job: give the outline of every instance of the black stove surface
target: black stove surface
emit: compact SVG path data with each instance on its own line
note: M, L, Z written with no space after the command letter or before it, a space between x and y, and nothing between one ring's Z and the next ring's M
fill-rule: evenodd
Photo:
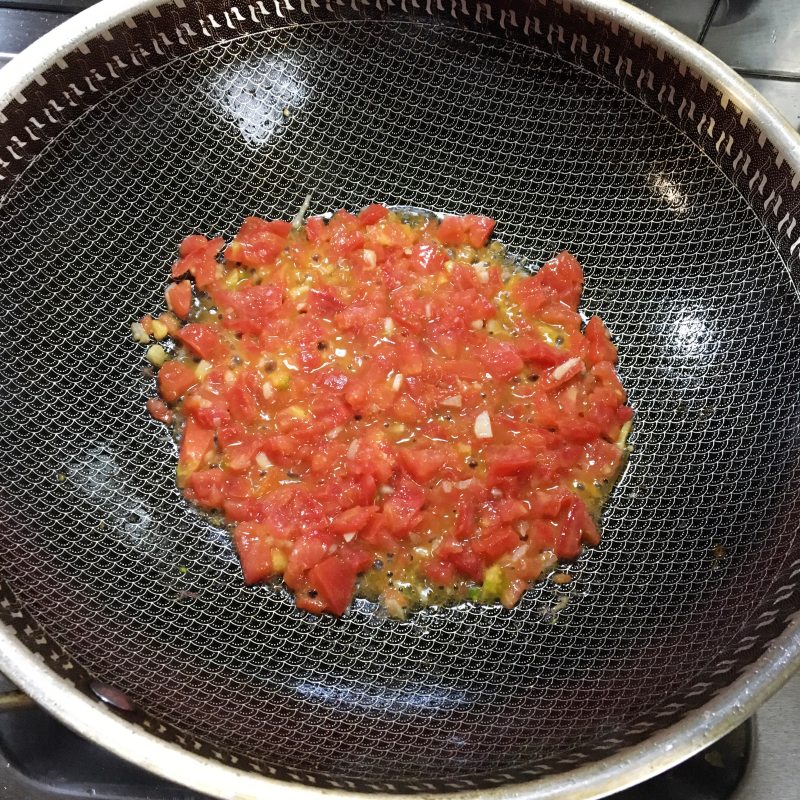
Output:
M73 733L41 709L35 707L0 714L0 758L7 762L9 769L0 772L0 780L13 770L17 787L0 786L0 797L30 800L54 800L61 798L104 800L206 800L205 796L162 780L122 760ZM752 746L752 724L747 722L706 750L673 769L646 782L614 796L614 800L726 800L731 797L746 770Z

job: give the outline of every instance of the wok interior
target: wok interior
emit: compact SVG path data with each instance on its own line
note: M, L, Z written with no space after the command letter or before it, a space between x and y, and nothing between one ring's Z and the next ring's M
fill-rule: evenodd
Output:
M795 557L799 320L797 297L775 246L746 201L718 166L658 114L611 84L527 45L446 25L364 20L310 25L234 39L174 60L97 103L54 141L15 183L0 214L5 277L4 403L0 540L7 585L54 640L93 675L125 691L149 716L237 758L240 765L284 777L361 788L468 786L533 777L610 752L659 724L658 714L670 701L691 708L687 691L740 639L788 556ZM364 600L341 620L300 613L280 587L244 587L228 537L185 503L174 484L175 444L143 410L154 383L128 325L143 312L160 310L167 269L180 238L191 231L231 236L245 214L290 218L309 192L312 213L379 202L496 217L497 235L521 261L534 266L561 249L570 249L586 267L585 311L604 317L620 346L619 370L634 406L633 457L605 513L603 545L582 555L567 594L538 584L514 610L469 605L417 613L405 622L384 619Z

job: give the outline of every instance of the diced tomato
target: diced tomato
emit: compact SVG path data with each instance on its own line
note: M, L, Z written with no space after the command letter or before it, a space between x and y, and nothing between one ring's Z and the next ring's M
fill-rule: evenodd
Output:
M546 367L555 366L568 359L568 355L564 351L532 336L521 336L515 342L515 347L520 357L527 363L533 364L538 367Z
M179 339L193 354L206 361L215 361L223 358L227 355L228 351L214 328L207 324L191 323L182 328L179 334Z
M401 463L411 477L420 484L427 483L438 474L448 459L448 452L442 448L408 448L400 450L399 455Z
M553 489L544 491L536 491L531 498L531 510L534 515L546 518L554 518L558 516L563 508L565 508L571 501L572 497L571 493L564 489Z
M173 420L173 416L172 412L166 404L158 398L152 397L146 401L146 407L149 414L156 420L169 425Z
M185 319L188 315L191 307L192 295L191 283L187 280L182 280L169 286L165 293L166 301L169 308L175 315L181 319Z
M452 359L442 364L442 370L446 374L469 381L477 381L484 377L485 371L480 362L474 360L458 359Z
M184 257L190 255L191 253L205 248L208 243L207 237L195 234L184 238L179 247L179 256Z
M437 585L443 587L447 587L453 584L455 577L455 568L453 564L449 562L432 561L425 564L423 570L427 578Z
M465 539L472 535L475 529L475 520L477 509L477 498L475 494L471 492L462 493L458 499L456 523L454 529L455 536L461 539Z
M497 339L485 338L476 350L476 355L489 373L497 380L507 380L518 374L523 368L524 362L512 344Z
M205 509L222 509L225 497L224 490L227 474L221 469L213 468L211 469L199 469L193 473L189 479L189 486L194 494L195 501Z
M159 392L167 403L175 403L179 398L183 397L190 388L197 384L197 378L194 370L180 361L172 360L167 362L159 369L158 376Z
M290 587L296 586L305 573L317 564L330 555L332 547L337 544L334 537L314 531L304 532L296 539L290 554L284 575L284 579Z
M361 331L370 324L378 322L381 319L382 313L381 309L377 308L373 305L350 305L341 311L335 314L334 320L338 328L343 331Z
M330 530L334 533L351 533L360 531L366 526L378 511L377 507L373 506L355 506L340 513L331 521Z
M255 286L243 286L233 291L216 290L212 295L219 306L226 314L223 324L226 328L241 334L258 334L269 328L284 302L283 288L275 284L263 284Z
M439 224L437 231L437 238L444 244L450 246L456 246L464 243L467 235L466 224L463 217L453 216L445 216Z
M490 564L496 561L500 556L513 550L518 546L520 542L519 535L512 529L508 527L501 527L485 532L478 541L473 544L473 549L475 553L484 558L486 563Z
M592 316L586 325L584 332L588 345L588 351L586 355L586 360L589 365L594 365L600 362L606 361L612 364L616 362L617 355L616 348L611 341L610 336L603 322L596 316Z
M516 290L517 294L521 293L521 301L524 307L534 313L541 308L542 298L563 303L571 309L577 309L583 286L583 273L579 263L570 253L562 252L542 266L534 276L518 283Z
M580 554L581 542L585 541L593 546L599 543L599 535L595 524L588 513L582 501L575 497L571 501L555 545L555 553L559 558L574 559Z
M507 497L497 503L497 511L498 519L503 523L509 523L526 517L529 513L529 509L527 505L520 500Z
M257 268L271 265L286 245L286 240L291 228L291 224L284 221L268 221L255 217L248 217L244 221L235 238L226 251L226 258L249 267Z
M231 416L226 401L213 402L206 400L209 405L204 405L192 410L191 414L203 427L212 430L228 424L231 420Z
M472 549L465 549L450 556L450 561L456 568L463 575L479 583L483 581L484 567L481 557Z
M273 555L274 547L270 537L266 535L261 526L251 523L239 523L234 530L233 537L238 556L241 564L245 582L250 585L264 581L276 574L273 562Z
M359 212L358 217L359 222L364 226L372 225L378 222L388 216L389 211L384 205L378 204L373 204L366 207Z
M496 223L481 215L422 218L409 225L382 205L372 204L356 215L339 209L328 222L314 216L296 233L289 222L247 217L220 264L222 240L190 235L181 244L165 300L171 310L158 317L170 337L202 364L186 358L182 349L158 374L160 396L147 401L151 415L166 422L182 420L178 481L187 499L206 511L220 512L229 526L247 584L281 575L299 607L311 613L343 614L353 599L359 574L370 569L369 589L379 593L390 615L399 616L425 596L423 586L444 588L446 599L463 600L491 575L480 594L512 607L554 554L568 560L599 541L595 502L587 507L574 485L614 480L625 457L618 438L632 414L616 369L616 347L599 317L584 324L577 310L583 283L582 268L570 254L561 253L530 276L509 276L500 250L485 248ZM163 338L164 328L148 314L140 322L149 337ZM474 429L478 410L488 412L493 426ZM197 319L192 320L193 282L201 294ZM407 583L421 595L405 596Z
M314 217L309 217L306 221L306 236L310 242L319 242L323 237L326 227L324 218L316 216Z
M319 380L322 385L327 389L338 394L345 390L349 380L348 375L340 370L332 367L324 369Z
M507 476L525 474L538 466L541 455L523 446L515 445L491 445L487 448L486 459L490 477L494 479Z
M425 492L419 485L409 479L402 479L399 483L393 494L388 497L383 506L383 520L388 530L394 535L400 537L407 535L419 521L419 512L425 502Z
M259 418L259 397L261 393L261 386L254 374L250 372L244 372L227 393L227 403L232 419L247 424L251 424Z
M329 232L329 246L334 255L340 257L345 256L363 247L365 242L363 231L356 229L352 229L342 226L335 226Z
M467 243L474 248L481 248L486 245L494 229L496 223L493 219L483 216L468 215L464 218L466 225L466 235Z
M342 559L337 555L333 555L320 562L309 571L309 584L317 590L326 603L326 609L337 615L344 614L353 597L357 573L351 564Z
M172 277L179 277L188 272L194 277L198 289L204 289L215 280L219 264L216 259L225 242L220 236L211 240L198 236L187 237L182 245L179 260L174 263L172 270Z
M441 271L448 260L446 252L439 247L431 244L418 244L412 248L410 259L414 263L425 273L436 273Z
M346 304L340 299L337 289L334 287L327 287L323 288L312 288L308 293L308 303L313 311L323 317L329 317L345 308Z
M234 522L245 521L253 521L263 518L263 505L259 500L252 498L239 498L235 499L225 499L223 502L223 508L226 519Z
M234 472L242 472L248 470L254 464L256 455L264 444L258 438L237 426L219 429L217 436L224 460L224 465L227 470ZM228 439L228 433L233 430L239 430L238 434L231 435Z
M185 424L180 448L179 465L179 472L186 476L200 468L206 455L210 450L214 442L214 432L201 427L194 419L188 419Z
M578 417L569 418L565 417L558 423L558 431L567 441L577 443L585 443L596 439L602 432L601 427L596 422Z

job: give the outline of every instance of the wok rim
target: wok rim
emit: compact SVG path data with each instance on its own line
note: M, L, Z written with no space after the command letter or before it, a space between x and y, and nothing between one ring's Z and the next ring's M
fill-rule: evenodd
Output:
M686 760L741 724L786 683L800 664L800 617L796 617L745 672L703 706L637 744L595 762L560 773L489 789L459 790L446 793L370 793L317 788L288 782L239 769L194 753L147 732L143 727L113 712L52 671L43 660L32 653L7 624L0 624L0 669L31 698L68 727L120 757L162 777L224 800L251 800L271 789L289 800L317 800L323 794L331 799L365 797L381 800L407 797L470 800L593 800L640 783ZM784 161L800 176L800 137L783 116L739 75L703 47L666 24L622 0L563 0L563 5L586 11L624 27L659 45L721 91L761 128ZM165 0L105 0L67 20L27 48L0 71L0 112L43 71L88 38L138 13L164 4Z

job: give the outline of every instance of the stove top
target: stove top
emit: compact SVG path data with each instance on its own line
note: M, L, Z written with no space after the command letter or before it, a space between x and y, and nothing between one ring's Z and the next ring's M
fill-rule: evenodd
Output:
M0 798L7 800L57 800L61 798L104 800L209 800L205 796L163 780L116 757L71 732L43 710L33 707L0 714ZM797 675L750 720L707 749L680 765L644 783L615 795L610 800L800 800L800 765L797 758L800 739L800 675Z
M206 800L203 796L160 779L112 755L76 735L37 707L0 712L0 797L4 800L56 800L62 798L105 800ZM613 800L800 800L800 677L799 673L747 723L683 764L643 784L615 795ZM780 110L793 127L800 130L800 5L797 0L632 0L635 4L703 44L735 69ZM0 0L0 66L9 61L17 52L73 14L90 6L95 0ZM0 693L5 688L0 678Z

